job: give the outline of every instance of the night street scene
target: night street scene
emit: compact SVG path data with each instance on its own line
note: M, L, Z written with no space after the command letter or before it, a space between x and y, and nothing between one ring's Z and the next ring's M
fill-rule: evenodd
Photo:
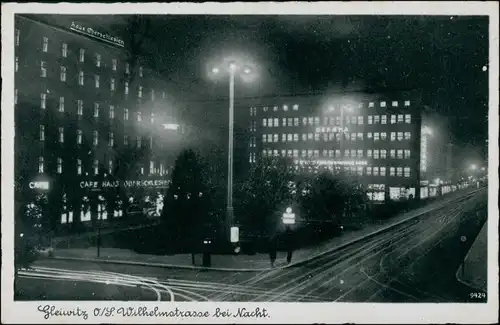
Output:
M14 297L16 301L53 300L303 302L440 303L452 302L487 303L488 129L489 17L485 16L172 15L97 15L15 14L15 60L14 107L15 120L14 175L15 264Z

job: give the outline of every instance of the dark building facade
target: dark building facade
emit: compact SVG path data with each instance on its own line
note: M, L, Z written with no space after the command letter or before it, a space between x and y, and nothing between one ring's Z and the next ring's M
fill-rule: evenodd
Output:
M51 25L31 17L17 15L15 19L15 104L15 158L16 202L41 212L40 220L59 226L95 224L96 220L109 222L134 215L133 211L140 211L155 217L161 212L162 194L168 183L168 177L177 155L178 144L182 139L181 128L173 118L176 110L169 105L168 90L159 75L143 66L139 57L136 65L130 65L125 43L121 39L77 22L64 26Z
M261 156L282 156L291 157L299 168L306 168L313 172L321 168L325 168L334 172L343 172L358 180L367 187L370 199L375 201L396 200L420 196L420 177L421 107L419 91L400 91L402 92L372 94L364 93L345 93L332 96L312 96L264 99L259 99L246 104L248 130L242 138L246 139L246 155L249 164L253 163Z

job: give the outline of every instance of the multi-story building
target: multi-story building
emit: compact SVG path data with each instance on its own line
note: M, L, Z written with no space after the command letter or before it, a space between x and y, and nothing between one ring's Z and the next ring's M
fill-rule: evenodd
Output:
M120 219L136 206L157 216L161 209L161 194L168 183L168 174L174 163L181 134L176 121L169 120L174 109L168 105L168 91L160 75L144 66L140 57L133 66L126 50L127 45L121 39L75 21L66 27L48 24L32 17L17 15L15 19L15 160L17 201L32 208L46 204L42 212L52 224L91 224L96 220Z
M246 132L248 162L253 164L259 156L284 156L293 158L298 167L305 166L316 170L322 166L332 171L342 171L356 178L368 188L370 198L376 201L397 200L403 197L420 197L420 146L421 130L420 97L416 91L401 91L401 92L377 94L353 93L340 94L331 98L315 96L263 99L255 100L248 104L246 110L250 115L248 132Z

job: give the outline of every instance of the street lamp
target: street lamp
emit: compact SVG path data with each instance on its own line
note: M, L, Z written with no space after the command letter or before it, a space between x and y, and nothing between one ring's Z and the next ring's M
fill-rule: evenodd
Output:
M228 168L227 203L226 212L228 233L230 238L230 228L234 221L233 194L233 172L234 130L234 90L235 76L237 73L250 74L253 70L248 66L240 66L235 61L231 61L228 63L229 81L229 131L228 138L229 136L228 147ZM218 67L212 67L212 74L217 74L221 73L221 69Z

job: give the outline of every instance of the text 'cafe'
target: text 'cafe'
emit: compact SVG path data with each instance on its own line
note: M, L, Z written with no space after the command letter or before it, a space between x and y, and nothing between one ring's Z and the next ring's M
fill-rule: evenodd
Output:
M168 180L129 180L121 181L117 180L115 181L81 181L79 185L83 189L97 190L109 188L116 188L120 187L129 188L168 188Z

